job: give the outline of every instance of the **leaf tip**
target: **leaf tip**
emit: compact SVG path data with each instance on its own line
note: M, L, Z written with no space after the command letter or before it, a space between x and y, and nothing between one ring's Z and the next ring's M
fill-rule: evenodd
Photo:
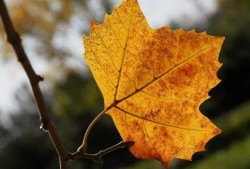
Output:
M92 18L90 24L91 28L97 25L98 25L98 23L95 18Z
M196 30L194 29L192 29L188 32L195 33L196 33Z
M213 135L216 136L222 133L222 130L216 127L213 132Z
M161 163L166 169L167 167L169 163L170 162L161 161Z

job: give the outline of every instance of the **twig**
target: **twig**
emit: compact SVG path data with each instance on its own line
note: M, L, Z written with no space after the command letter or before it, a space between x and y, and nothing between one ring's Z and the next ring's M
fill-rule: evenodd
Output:
M69 153L66 152L63 147L61 143L55 130L54 126L51 122L48 116L48 112L46 107L45 102L40 89L39 86L39 82L44 80L43 79L42 77L36 74L26 54L22 45L20 36L19 35L15 30L11 20L8 13L6 6L3 0L0 0L0 15L1 15L7 37L8 42L11 44L15 51L18 60L22 65L29 79L33 92L39 111L41 126L40 128L42 129L50 135L51 141L52 141L57 152L61 160L65 161L69 159Z
M80 151L78 151L72 154L71 157L72 160L76 158L87 158L91 159L95 162L100 164L103 163L102 157L105 155L110 153L119 149L122 149L128 147L128 148L134 145L134 142L132 141L124 142L122 141L117 144L104 150L100 150L98 153L94 154L84 153Z

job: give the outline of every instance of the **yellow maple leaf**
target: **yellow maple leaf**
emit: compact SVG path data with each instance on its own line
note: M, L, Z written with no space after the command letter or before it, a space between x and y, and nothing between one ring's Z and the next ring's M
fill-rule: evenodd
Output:
M127 0L114 10L111 16L105 16L105 22L101 25L97 24L94 20L91 24L91 33L89 37L84 36L85 52L85 58L102 93L104 98L105 108L104 112L111 115L120 134L124 141L133 141L135 144L129 149L136 157L144 159L158 159L165 165L174 158L190 159L195 152L204 150L205 145L211 138L220 133L219 129L211 123L209 119L200 113L199 108L200 104L208 97L208 91L219 82L216 73L221 64L218 61L218 56L224 37L219 37L209 36L205 33L197 33L193 31L186 32L182 30L177 30L173 31L166 27L156 30L151 29L142 13L136 0Z

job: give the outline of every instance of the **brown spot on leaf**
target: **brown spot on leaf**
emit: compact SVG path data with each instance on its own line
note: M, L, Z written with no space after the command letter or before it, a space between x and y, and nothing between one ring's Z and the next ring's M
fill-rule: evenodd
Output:
M122 113L128 114L129 118L115 118L115 123L120 132L122 138L127 139L134 142L134 146L130 147L130 151L137 157L145 159L153 158L158 159L166 166L172 158L180 157L189 159L192 154L204 147L206 142L221 132L212 123L199 112L199 104L207 98L207 94L211 87L219 83L215 73L219 69L218 54L224 38L214 37L203 34L198 34L193 31L189 32L182 30L173 31L166 27L156 30L152 30L149 26L138 4L137 0L127 0L114 10L113 15L107 15L103 24L99 25L96 21L91 23L91 32L89 37L84 37L85 53L86 62L89 66L104 97L105 107L116 106L121 108ZM110 109L106 112L114 117L120 116L114 109ZM187 152L184 147L195 147ZM117 105L113 104L114 100L118 100ZM199 128L206 129L200 133ZM145 92L142 96L141 91Z

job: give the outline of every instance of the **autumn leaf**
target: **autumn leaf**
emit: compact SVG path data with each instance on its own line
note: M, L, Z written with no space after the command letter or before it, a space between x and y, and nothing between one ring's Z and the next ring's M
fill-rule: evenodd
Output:
M89 37L84 36L85 52L85 58L104 97L105 109L104 111L112 117L121 136L124 141L134 141L134 146L130 147L130 150L136 157L144 159L159 159L165 166L174 158L186 159L190 160L195 152L205 150L205 145L211 138L220 133L219 129L211 123L209 119L199 112L199 108L200 104L209 97L207 92L219 82L216 73L220 66L218 59L219 52L224 39L223 37L218 37L210 36L205 33L197 33L193 31L186 32L180 29L173 31L166 27L156 30L151 29L142 13L136 0L127 0L114 10L111 16L105 15L105 22L101 25L92 20L91 26L91 33Z

